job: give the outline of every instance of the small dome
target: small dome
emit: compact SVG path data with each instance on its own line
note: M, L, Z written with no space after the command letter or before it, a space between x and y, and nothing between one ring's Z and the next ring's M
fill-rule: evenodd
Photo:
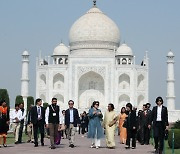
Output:
M174 57L174 55L172 51L170 50L168 53L169 58L170 57Z
M29 55L28 51L25 50L22 55L25 56L29 56Z
M117 49L116 54L117 55L128 55L133 56L133 54L132 50L128 45L124 43L125 44L123 44Z
M80 49L91 49L104 48L112 50L114 50L114 47L118 47L119 46L120 38L120 34L119 29L115 23L99 9L95 6L94 7L90 9L87 13L79 18L72 26L69 33L69 38L71 49L71 50Z
M54 49L53 56L62 55L69 55L69 48L67 47L62 43L61 43Z

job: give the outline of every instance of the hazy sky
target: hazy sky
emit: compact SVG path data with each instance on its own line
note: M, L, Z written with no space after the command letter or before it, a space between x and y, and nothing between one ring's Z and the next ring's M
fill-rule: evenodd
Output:
M30 90L29 94L35 97L35 62L40 50L42 51L42 55L45 56L52 55L54 49L62 40L67 46L69 42L68 37L70 28L75 21L92 7L93 3L92 0L0 0L0 80L0 88L7 88L9 93L11 104L14 104L15 97L20 94L21 82L21 54L26 49L30 54L29 76L30 80ZM175 58L175 72L176 108L180 110L180 95L178 95L180 90L180 72L178 68L180 65L180 8L180 0L161 0L155 1L151 0L97 0L97 6L117 24L120 30L121 39L121 43L126 42L131 47L136 58L136 64L140 64L145 54L146 49L148 52L150 65L149 76L149 101L154 105L155 98L160 95L165 99L167 90L166 88L167 68L166 59L167 54L170 49L174 52Z

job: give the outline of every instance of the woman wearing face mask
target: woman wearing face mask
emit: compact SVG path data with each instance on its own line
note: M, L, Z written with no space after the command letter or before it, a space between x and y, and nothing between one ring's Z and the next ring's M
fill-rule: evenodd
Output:
M96 148L97 150L100 146L100 139L104 136L103 129L101 124L103 115L102 114L100 109L99 108L99 103L98 101L94 101L90 109L89 110L89 115L88 113L89 118L88 133L88 138L91 138L92 139L92 143L91 148Z

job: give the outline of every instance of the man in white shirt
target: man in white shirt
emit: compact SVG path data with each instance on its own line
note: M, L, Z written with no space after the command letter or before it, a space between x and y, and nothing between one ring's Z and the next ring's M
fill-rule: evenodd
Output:
M150 129L152 121L153 123L153 133L155 144L155 153L162 154L163 152L164 142L165 134L165 130L168 130L169 123L168 122L168 114L167 107L163 106L163 101L162 97L158 97L157 96L156 101L157 106L153 107L151 114L150 123L149 121L149 126L148 126Z
M24 123L26 115L26 110L24 108L24 103L20 103L19 106L19 107L22 112L22 118L20 122L20 126L19 133L18 142L21 143L22 143L22 136L24 125Z
M12 125L13 130L15 138L15 144L16 144L20 143L18 142L19 132L20 126L20 122L22 119L22 112L19 108L19 104L15 104L15 110L13 111L12 112L10 116L11 121L13 122Z
M62 120L62 113L59 106L57 104L57 98L52 98L52 104L48 107L47 107L45 115L46 128L49 128L50 136L50 142L51 146L50 147L51 149L55 149L56 148L55 144L56 138L58 134L58 128L60 128L62 123L61 118Z
M74 106L74 102L73 100L69 100L68 104L69 106L69 107L65 112L65 126L67 129L67 134L69 141L69 147L74 148L75 136L76 127L80 125L80 121L79 114L77 109L72 106Z

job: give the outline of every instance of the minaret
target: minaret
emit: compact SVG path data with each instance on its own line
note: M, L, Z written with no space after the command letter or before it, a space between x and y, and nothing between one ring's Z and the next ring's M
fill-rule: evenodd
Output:
M169 111L174 110L175 110L175 92L174 87L175 83L174 74L174 55L172 51L170 50L167 56L167 97L166 95L167 102L167 106Z
M23 97L24 103L24 108L27 109L27 98L29 95L29 74L28 70L29 62L29 55L28 51L24 51L22 55L22 71L21 86L21 96Z

